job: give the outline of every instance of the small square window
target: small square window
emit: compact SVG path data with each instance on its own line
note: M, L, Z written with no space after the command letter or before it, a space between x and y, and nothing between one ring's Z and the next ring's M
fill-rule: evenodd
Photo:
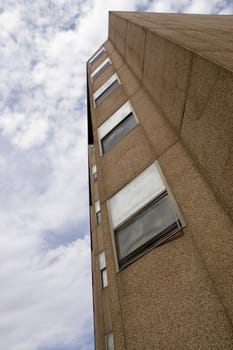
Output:
M111 60L108 58L102 62L94 71L94 72L91 73L91 77L92 81L93 81L103 73L111 64Z
M93 96L95 104L95 106L97 106L107 97L120 85L120 82L118 77L117 74L113 74L96 92L94 92Z
M140 174L112 197L109 201L109 205L111 216L112 225L114 230L114 235L119 268L124 267L146 252L150 247L158 245L168 239L184 227L184 221L172 196L161 174L157 161Z
M98 134L101 145L101 149L104 154L108 151L116 144L135 127L138 123L134 112L131 105L128 101L122 106L98 128Z
M112 331L110 334L109 332L106 336L105 334L105 338L106 350L114 350L114 339Z

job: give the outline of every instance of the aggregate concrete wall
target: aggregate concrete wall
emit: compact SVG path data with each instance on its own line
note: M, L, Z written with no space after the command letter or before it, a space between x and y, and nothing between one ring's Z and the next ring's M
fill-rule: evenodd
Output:
M100 200L102 215L102 225L96 225L94 209L92 207L92 244L96 350L105 349L104 334L113 331L114 335L115 350L156 349L175 350L200 349L205 350L233 349L233 295L232 291L233 273L232 181L233 177L232 139L232 92L233 84L231 71L226 69L224 57L213 62L212 52L207 56L207 46L203 47L207 34L214 37L217 25L222 25L221 38L228 35L232 18L205 16L193 16L117 13L110 13L109 40L104 45L108 52L93 66L89 66L88 76L109 55L113 64L92 84L89 78L89 94L94 137L95 151L89 153L89 164L97 164L98 178L91 186L93 201ZM175 238L152 250L122 271L117 272L113 237L108 216L107 200L155 160L158 160L168 183L188 225ZM97 128L129 98L140 123L104 156L100 153ZM95 109L92 94L116 71L122 84ZM101 290L97 255L105 249L109 286ZM193 41L184 40L188 35L193 37ZM215 46L216 51L220 43L220 38Z

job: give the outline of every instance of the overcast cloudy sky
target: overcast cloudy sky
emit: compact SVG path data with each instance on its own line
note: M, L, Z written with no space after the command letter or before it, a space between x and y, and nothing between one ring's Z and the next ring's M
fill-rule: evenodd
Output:
M0 350L93 350L92 307L88 216L86 116L85 62L107 37L107 10L132 10L233 14L233 1L203 0L36 0L1 0L0 9L0 199Z

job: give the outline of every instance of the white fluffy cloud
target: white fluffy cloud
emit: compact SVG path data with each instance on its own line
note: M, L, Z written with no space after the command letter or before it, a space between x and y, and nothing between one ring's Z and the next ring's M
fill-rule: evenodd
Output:
M232 13L232 5L229 1L169 0L165 1L137 0L128 1L122 0L42 0L38 1L22 0L2 0L0 7L0 50L1 54L0 67L1 72L0 91L0 258L1 265L0 274L1 291L0 296L0 349L15 350L89 350L93 349L92 336L92 322L90 256L88 233L88 209L87 166L85 62L107 37L108 11L113 10L132 11L138 9L153 11L171 11L215 13Z

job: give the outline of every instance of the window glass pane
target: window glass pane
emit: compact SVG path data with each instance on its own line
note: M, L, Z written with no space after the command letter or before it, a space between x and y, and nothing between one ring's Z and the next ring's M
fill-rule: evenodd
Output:
M106 263L105 252L101 252L99 255L99 263L100 269L104 269L106 267Z
M147 204L160 194L165 191L165 186L155 164L153 164L146 169L129 183L124 187L109 200L109 204L111 215L112 223L114 228L115 228L129 217Z
M137 124L136 120L132 112L122 121L108 134L102 139L102 147L103 153L106 153L110 148L121 140L128 132L134 128Z
M110 333L106 335L106 350L114 350L114 344L113 333Z
M97 106L107 97L120 85L118 80L115 80L102 94L95 99L96 106Z
M148 207L134 217L129 223L115 231L117 248L119 261L128 256L133 252L137 251L141 247L145 250L145 244L150 241L150 244L154 243L156 240L164 238L165 236L178 228L177 217L174 209L170 202L168 195L167 194L155 201Z
M98 76L102 74L102 73L111 63L110 59L108 57L91 75L92 80L95 80Z
M108 286L107 271L106 267L105 269L101 270L101 274L102 288L104 288Z

